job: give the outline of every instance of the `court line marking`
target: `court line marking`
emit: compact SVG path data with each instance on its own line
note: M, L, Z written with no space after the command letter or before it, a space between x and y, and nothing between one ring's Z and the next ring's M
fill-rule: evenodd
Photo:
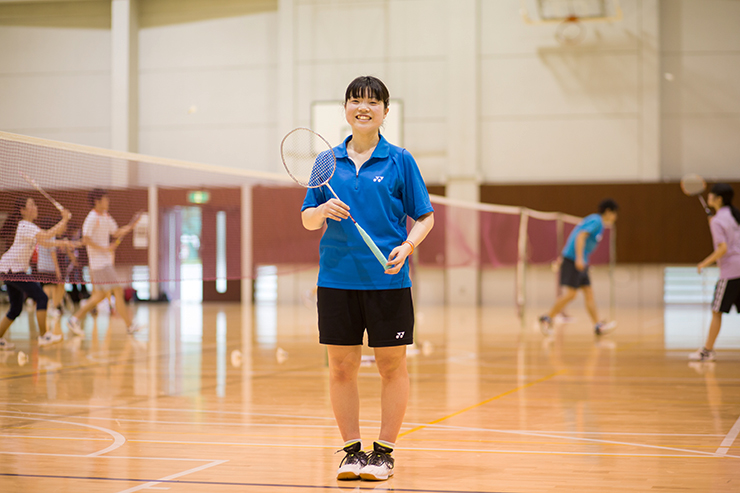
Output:
M345 486L327 485L312 485L261 483L246 483L240 482L181 480L159 480L160 483L183 485L231 486L270 488L291 488L303 490L319 490L346 491L355 484ZM449 490L431 489L399 488L389 484L382 484L374 487L363 488L358 485L355 489L359 491L396 491L412 493L504 493L499 490L494 491L470 490ZM141 480L125 478L97 477L50 475L6 473L0 473L0 476L13 477L54 479L87 480L128 482L149 481L153 480Z
M423 425L417 426L409 430L398 435L398 439L425 428L430 425L434 425L473 409L484 405L495 400L505 397L519 391L548 380L560 375L566 372L566 370L561 370L551 374L515 388L465 408L461 410Z
M108 434L113 437L113 444L101 450L85 455L88 457L94 457L102 455L117 449L124 445L126 443L126 439L122 434L110 429L88 424L71 422L58 420L53 420L20 416L15 415L9 416L0 415L0 418L22 419L24 420L41 421L58 423L95 429Z
M655 449L689 453L695 456L716 456L718 452L707 452L680 448L655 445L626 442L570 436L564 436L546 432L511 430L506 430L479 428L455 427L436 424L439 422L462 413L496 399L512 393L519 389L539 382L534 381L519 388L511 390L482 402L464 409L434 422L418 426L405 433L399 435L399 437L421 429L429 427L443 429L456 429L472 431L482 431L494 433L509 434L559 439L564 440L577 441L643 448ZM307 447L303 445L289 444L273 444L251 443L242 442L237 444L222 442L199 442L131 440L146 443L200 444L209 445L234 445L265 446L288 447L292 446L299 447ZM466 452L468 449L430 449L428 450ZM177 422L166 422L169 424L183 424L190 425L193 423ZM639 454L606 454L613 455L639 456ZM726 455L726 450L724 456L730 458L740 458L740 456ZM58 421L31 418L27 418L42 421L56 422ZM321 446L309 446L309 448L332 448ZM296 425L273 425L284 427L295 427ZM551 378L557 374L554 374L547 377L543 377L538 380L543 380L547 378ZM112 420L116 418L105 418L99 417L95 419ZM515 450L509 450L510 453L523 453ZM218 425L224 423L209 423L207 424ZM244 424L234 423L234 425L246 426ZM565 454L571 454L568 452L561 452ZM738 425L738 431L740 431L740 425ZM507 451L499 451L503 453Z
M740 432L740 417L739 417L720 445L720 446L715 453L718 455L725 456L731 447L734 441L737 437Z
M194 409L146 407L106 406L87 406L71 404L46 403L42 404L26 403L0 403L0 405L10 405L48 407L60 407L86 409L104 409L154 411L166 411L199 414L221 414L228 415L317 420L329 420L334 421L334 417L325 417L263 413L253 413L234 411L226 411ZM482 431L521 433L543 433L585 435L594 434L598 435L645 436L686 437L725 437L725 434L658 433L635 432L579 431L541 430L503 430L480 428L472 428L461 426L405 422L403 427L411 427L426 426L431 428ZM124 418L111 418L88 416L67 416L71 418L80 419L117 420L127 422L142 422L158 424L193 424L189 422L142 420L136 420ZM244 423L199 423L199 424L252 426L281 427L310 427L323 428L324 426L292 424ZM49 416L66 416L54 413L40 413L6 410L8 412ZM360 421L366 423L380 423L380 420L361 419ZM335 424L329 427L335 429Z
M132 460L132 459L141 460L179 461L206 462L213 461L213 459L178 458L168 457L151 457L115 456L98 456L94 459L121 459ZM0 454L5 455L41 456L48 457L71 458L89 458L89 455L75 454L45 453L25 452L16 452L0 451Z
M155 481L148 482L144 484L121 491L118 493L131 493L157 485L164 481L168 481L209 468L228 462L228 460L216 460L209 463L161 478Z

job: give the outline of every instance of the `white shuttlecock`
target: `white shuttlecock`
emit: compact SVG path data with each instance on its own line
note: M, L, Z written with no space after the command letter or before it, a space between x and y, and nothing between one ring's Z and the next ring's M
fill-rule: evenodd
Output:
M283 349L278 347L276 351L276 359L279 364L281 364L287 360L288 358L288 352Z
M188 109L188 114L193 114L197 112L198 111L198 107L195 105L191 105Z
M241 367L242 361L242 355L241 351L237 350L233 350L230 357L232 365L233 366L237 368Z
M23 351L19 351L17 358L18 362L18 365L22 367L26 365L28 361L28 357Z

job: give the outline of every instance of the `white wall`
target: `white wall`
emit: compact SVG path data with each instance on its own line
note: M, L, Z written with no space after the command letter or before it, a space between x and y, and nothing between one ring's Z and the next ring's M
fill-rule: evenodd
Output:
M677 178L688 172L697 172L710 179L740 179L740 2L733 0L663 0L661 4L662 83L662 137L663 175L668 178Z
M341 99L347 83L358 74L377 74L389 85L392 97L404 101L404 144L415 156L428 183L445 183L461 169L472 169L480 182L570 182L649 181L678 177L691 170L713 178L740 178L740 83L740 3L736 0L621 0L624 17L620 22L586 25L587 36L579 46L563 47L554 40L555 27L525 25L515 0L139 0L138 152L195 161L267 171L280 171L277 147L286 126L309 125L312 101ZM109 1L0 4L0 130L110 147L111 56ZM459 121L458 95L450 94L461 82L447 74L459 52L460 33L449 13L464 1L475 8L475 65L462 64L474 83L474 104L463 131L477 134L478 158L474 165L450 161L459 142L450 142L452 121ZM279 36L281 24L290 28L291 37Z
M245 2L241 0L197 1L147 0L139 3L140 19L139 50L139 149L140 153L273 172L278 149L275 141L277 64L276 59L277 1Z
M0 4L0 129L11 132L102 147L110 147L110 27L111 11L109 2L60 2L52 4Z

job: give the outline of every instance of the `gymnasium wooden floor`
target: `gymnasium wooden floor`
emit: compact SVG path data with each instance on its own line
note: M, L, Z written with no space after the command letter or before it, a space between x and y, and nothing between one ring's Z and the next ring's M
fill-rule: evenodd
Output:
M618 328L614 334L595 340L579 306L572 309L573 320L547 340L529 324L522 329L511 308L417 307L417 344L410 349L411 399L396 453L396 476L386 483L336 482L334 474L342 455L334 453L342 446L330 410L324 352L317 342L314 311L306 306L257 306L245 309L236 304L138 304L136 317L149 327L134 337L125 335L121 319L103 314L87 320L85 339L67 337L63 344L41 350L28 339L37 335L25 312L11 329L11 338L29 359L22 367L17 352L0 353L0 492L319 492L323 491L484 492L740 491L740 350L721 351L716 364L688 365L686 351L665 350L662 309L617 310ZM378 432L379 378L370 360L360 373L363 431L367 447Z

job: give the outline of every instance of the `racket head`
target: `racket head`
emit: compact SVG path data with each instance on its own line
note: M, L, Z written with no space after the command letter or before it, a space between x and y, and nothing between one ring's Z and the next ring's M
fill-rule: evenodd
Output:
M32 178L24 172L19 170L18 172L24 180L25 180L31 185L49 201L61 212L64 210L64 207L57 201L52 197Z
M299 127L286 134L281 143L281 158L287 172L296 183L308 188L317 188L327 183L332 177L336 168L336 159L331 145L319 134L305 127Z
M705 191L706 187L706 183L704 179L699 175L694 173L690 173L685 175L681 180L680 185L683 193L689 196L694 196L699 195Z

